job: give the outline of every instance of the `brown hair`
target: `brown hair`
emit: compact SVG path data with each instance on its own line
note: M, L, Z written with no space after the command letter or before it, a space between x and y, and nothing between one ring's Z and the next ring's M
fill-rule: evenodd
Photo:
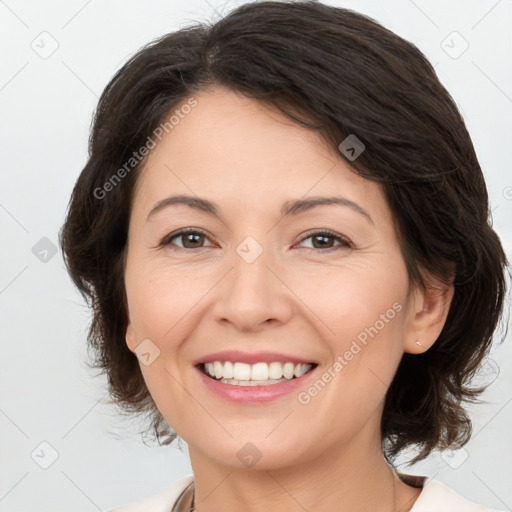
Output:
M503 309L507 260L498 237L492 228L486 186L468 131L452 98L439 81L431 65L418 48L363 14L310 1L288 3L264 1L244 4L213 24L198 23L167 35L142 48L111 79L100 98L90 136L88 160L75 185L59 239L70 276L94 312L87 339L95 355L94 366L107 374L112 401L129 413L148 412L159 444L168 444L177 437L156 408L143 379L137 358L126 346L127 306L124 284L124 265L130 208L137 177L145 162L144 158L112 186L112 177L145 143L169 112L187 100L193 93L217 84L274 106L296 122L318 132L334 149L352 133L367 147L357 159L348 162L357 174L382 184L396 224L396 230L411 283L426 287L435 281L447 284L453 276L454 295L445 325L434 345L419 356L405 353L387 393L381 427L384 454L389 463L409 444L423 448L413 462L424 459L432 450L464 446L471 437L471 421L460 403L473 400L488 387L472 388L468 386L487 355Z

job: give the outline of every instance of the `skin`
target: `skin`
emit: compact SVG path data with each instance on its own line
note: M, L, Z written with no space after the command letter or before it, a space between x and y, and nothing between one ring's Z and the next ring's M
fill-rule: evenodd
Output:
M153 149L138 180L130 220L125 276L129 315L126 342L131 351L148 338L161 352L151 364L140 366L154 402L168 423L188 444L196 490L196 508L199 512L335 510L340 511L409 511L421 490L402 483L386 462L381 450L380 425L385 395L404 352L419 353L427 350L440 335L453 294L453 285L439 293L409 288L409 278L393 227L393 220L380 185L356 175L342 156L328 147L319 135L300 126L265 105L219 86L193 95L198 103ZM217 350L234 349L250 352L271 350L292 354L318 363L325 372L366 327L372 326L396 301L403 307L307 405L299 403L295 392L265 404L236 405L219 398L204 387L191 362ZM280 217L280 206L288 200L337 195L353 200L370 214L374 224L347 206L323 205L294 216ZM216 203L223 217L219 219L185 205L168 206L146 220L156 202L175 194L195 195ZM255 239L264 252L250 265L235 250L248 235ZM254 444L263 456L252 468L245 467L236 454L248 441ZM318 237L303 238L308 231L328 229L349 240L354 247L348 248L332 237L319 244ZM166 246L158 245L169 235L189 226L204 232L206 237L179 236Z

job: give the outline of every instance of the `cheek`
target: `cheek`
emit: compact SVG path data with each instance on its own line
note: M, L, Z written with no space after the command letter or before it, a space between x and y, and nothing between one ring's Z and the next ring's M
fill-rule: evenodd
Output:
M139 361L142 374L148 389L159 411L173 426L180 423L180 417L188 405L182 401L189 395L183 393L181 369L179 362L181 346L194 328L194 307L209 288L198 276L188 272L182 272L178 269L162 265L139 265L128 267L125 278L130 316L137 344L149 338L149 351L157 355L148 366Z
M320 274L309 283L315 283L315 293L303 284L297 295L306 298L310 321L317 329L316 334L330 354L331 361L327 361L321 380L325 383L317 386L319 398L315 398L314 390L305 390L306 394L301 397L306 403L311 399L311 405L318 417L331 417L347 429L346 436L361 428L383 400L402 355L401 334L403 325L407 280L405 275L395 266L395 271L367 267L356 272L354 268L341 270L326 278ZM338 433L328 433L334 439Z
M170 335L171 339L175 336L174 332L180 328L185 318L193 311L194 307L207 292L210 286L203 276L196 272L190 272L178 267L166 265L147 265L141 264L127 269L125 280L130 318L138 337L154 339L156 343Z
M407 290L407 278L404 268L398 265L364 265L349 265L327 271L318 270L309 272L301 272L300 278L294 279L293 284L290 286L305 305L304 311L309 310L315 322L328 337L334 340L333 346L339 345L340 350L345 348L347 342L358 337L363 342L368 329L374 327L381 333L397 330L401 326L402 316L400 312L403 308ZM370 330L376 335L375 329Z
M331 356L333 365L338 361L337 367L331 366L332 372L336 374L335 381L347 391L344 399L357 401L367 393L376 397L376 386L382 387L382 394L390 382L403 353L401 335L403 328L405 302L408 282L405 269L395 264L392 269L384 265L365 266L340 269L327 275L318 272L315 278L303 275L302 284L295 283L296 294L303 299L306 305L311 324L316 326L317 336L322 339ZM346 404L349 408L357 404Z

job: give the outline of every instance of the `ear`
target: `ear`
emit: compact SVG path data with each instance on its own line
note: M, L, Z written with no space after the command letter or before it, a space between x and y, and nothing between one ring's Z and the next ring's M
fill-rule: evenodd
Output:
M418 354L427 351L435 342L439 336L445 324L454 294L453 277L448 285L438 282L434 284L430 283L425 291L421 287L417 287L413 294L410 307L410 314L409 322L404 339L404 351L413 354ZM418 345L416 341L422 342Z
M128 320L128 323L125 337L128 348L133 353L136 347L135 340L135 334L134 329L130 320Z

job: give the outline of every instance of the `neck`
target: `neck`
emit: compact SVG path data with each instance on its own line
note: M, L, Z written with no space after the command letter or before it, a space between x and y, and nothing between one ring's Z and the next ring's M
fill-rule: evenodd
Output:
M249 512L261 512L271 510L294 512L298 510L335 510L339 512L373 512L377 510L384 512L408 512L421 491L403 483L385 460L379 444L373 447L373 451L362 456L361 444L356 438L349 446L331 447L316 458L283 467L263 467L263 458L251 469L220 465L188 446L194 474L194 507L197 512L209 512L214 511L233 512L243 510Z

